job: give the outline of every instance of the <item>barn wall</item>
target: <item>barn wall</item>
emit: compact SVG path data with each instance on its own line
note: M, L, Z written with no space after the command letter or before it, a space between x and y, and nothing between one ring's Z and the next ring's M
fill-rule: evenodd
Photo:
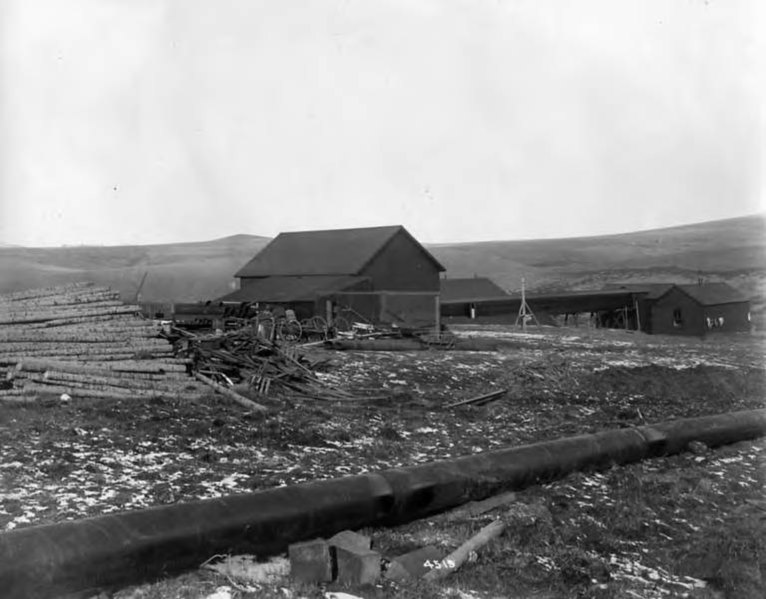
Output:
M436 294L419 294L405 293L399 294L395 292L347 293L340 292L327 297L339 309L339 315L349 321L358 320L378 324L394 324L419 327L433 325L436 319Z
M653 333L652 312L653 301L645 298L640 298L638 301L638 314L640 322L640 330L647 333Z
M253 287L254 284L260 281L266 277L240 277L239 280L239 288L242 290L247 290Z
M749 302L740 302L738 303L725 304L714 306L705 306L704 311L705 325L709 334L732 332L745 332L751 330L751 324L747 317L750 310ZM707 329L707 318L710 318L714 324L719 317L723 319L723 326L714 326Z
M428 326L434 324L436 319L436 295L430 296L387 295L382 297L380 317L381 322L404 324L412 326Z
M374 323L379 322L378 316L380 309L380 304L378 296L371 294L345 294L339 291L323 299L330 300L337 311L334 310L335 315L344 317L351 324L354 322L359 322ZM322 306L322 310L326 311L326 307Z
M433 291L438 293L440 288L439 271L436 265L424 252L422 248L405 233L401 232L392 238L385 247L360 274L371 278L375 290Z
M674 287L666 294L656 300L651 310L651 319L652 333L659 334L697 335L701 336L705 334L706 330L704 310L702 306L686 294ZM680 309L683 322L681 326L674 326L673 315L675 309Z

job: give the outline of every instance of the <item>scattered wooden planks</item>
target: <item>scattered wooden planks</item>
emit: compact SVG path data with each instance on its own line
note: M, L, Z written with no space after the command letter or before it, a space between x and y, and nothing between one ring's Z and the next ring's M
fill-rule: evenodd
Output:
M508 392L508 389L502 389L477 396L464 400L447 404L445 407L449 408L467 405L482 405L491 401L498 399Z
M261 412L269 411L266 407L247 398L201 374L197 372L194 374L195 378L212 388L223 395L231 399L237 403L249 409Z
M362 401L372 399L367 397L358 397L339 389L332 388L317 377L311 367L311 362L292 345L278 343L258 336L250 325L222 335L197 336L187 331L178 331L178 344L184 348L179 352L193 360L193 370L213 381L224 386L232 381L247 383L261 395L280 394L300 398L329 401Z

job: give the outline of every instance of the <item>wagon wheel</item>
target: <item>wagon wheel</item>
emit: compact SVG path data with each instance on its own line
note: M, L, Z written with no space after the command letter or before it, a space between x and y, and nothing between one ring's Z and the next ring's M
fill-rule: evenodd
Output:
M287 321L285 320L280 323L279 328L279 338L286 341L293 342L300 340L302 333L302 326L297 320Z
M313 316L310 320L312 330L318 333L322 340L327 339L328 335L328 328L327 321L323 317L316 315L318 316Z
M307 319L300 320L300 324L302 329L302 333L307 340L312 340L314 331L311 322L311 318Z
M321 316L313 316L315 317L308 318L301 321L301 325L303 333L303 337L310 341L326 340L328 331L326 322Z

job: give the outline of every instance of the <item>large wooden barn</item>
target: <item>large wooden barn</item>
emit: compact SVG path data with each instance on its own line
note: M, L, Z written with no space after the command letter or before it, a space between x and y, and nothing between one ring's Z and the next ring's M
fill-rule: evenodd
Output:
M345 311L345 315L375 323L390 323L420 325L434 323L438 313L439 277L444 268L402 225L365 228L292 232L281 233L235 274L241 288L219 299L226 304L246 302L277 305L293 309L301 319L317 315L325 317Z

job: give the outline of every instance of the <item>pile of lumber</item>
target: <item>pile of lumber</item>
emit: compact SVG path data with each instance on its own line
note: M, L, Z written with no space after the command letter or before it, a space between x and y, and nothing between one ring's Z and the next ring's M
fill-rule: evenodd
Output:
M157 326L140 316L138 306L121 303L117 291L87 283L77 283L68 285L0 295L0 376L0 397L31 396L42 394L67 394L73 397L133 397L175 395L187 384L195 385L188 375L186 362L175 358L170 343L158 335Z
M251 325L220 335L198 335L175 328L171 334L176 337L177 355L190 360L195 373L224 386L230 387L239 384L244 384L261 396L274 395L334 401L350 401L358 398L342 390L330 387L318 378L314 371L321 361L310 359L299 346L272 341L258 335Z

